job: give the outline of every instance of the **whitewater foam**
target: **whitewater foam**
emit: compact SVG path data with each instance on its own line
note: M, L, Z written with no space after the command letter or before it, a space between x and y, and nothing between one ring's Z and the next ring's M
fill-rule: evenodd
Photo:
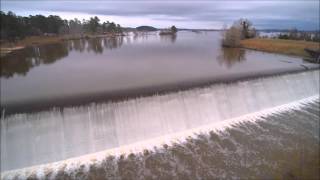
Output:
M165 145L170 146L175 143L181 143L186 140L186 138L194 137L198 134L207 134L213 131L218 132L222 131L227 128L231 128L235 126L244 122L249 122L254 123L265 119L265 117L271 116L290 111L297 110L311 103L319 102L319 96L317 95L290 103L271 108L266 109L258 112L247 114L243 116L226 120L222 122L210 124L203 126L187 130L182 132L169 134L164 136L159 137L140 142L135 143L117 148L110 149L103 151L61 161L42 165L34 166L17 170L3 172L1 176L2 179L12 179L14 178L25 179L29 177L35 177L33 178L43 179L48 172L52 173L52 178L60 170L62 169L67 172L70 171L74 171L82 166L83 166L88 170L84 170L84 172L89 170L88 167L92 164L96 164L98 167L102 160L109 156L117 156L115 157L124 156L133 153L140 153L148 149L152 149L155 147L162 147Z
M92 163L99 164L103 158L110 155L119 156L123 154L138 153L164 144L171 145L176 142L181 143L188 137L193 137L199 133L207 133L211 131L221 131L242 122L253 122L278 113L298 109L302 106L318 100L319 96L319 71L308 71L300 73L284 75L226 84L218 84L206 87L173 93L133 99L120 102L97 104L63 109L63 111L56 109L50 111L28 114L17 114L2 118L1 137L1 164L3 177L12 177L18 175L22 178L28 177L32 174L37 177L42 177L49 172L54 173L64 167L67 171L76 169L83 165L85 169ZM20 169L11 171L11 169Z

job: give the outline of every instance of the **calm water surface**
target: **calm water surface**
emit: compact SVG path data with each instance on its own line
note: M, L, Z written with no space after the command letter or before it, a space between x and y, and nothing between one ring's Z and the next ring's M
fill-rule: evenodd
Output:
M15 52L1 59L1 103L3 107L19 104L25 106L32 103L47 104L52 101L65 101L69 98L80 99L79 97L92 97L98 94L102 94L106 97L111 94L125 94L133 90L152 88L156 91L165 87L201 82L212 81L219 79L244 76L250 74L266 73L276 71L284 71L288 69L304 69L301 59L292 57L239 49L221 49L220 44L220 32L199 33L185 32L180 32L175 36L160 36L156 33L145 35L132 35L123 37L107 38L100 38L85 40L75 40L57 44L53 44L37 47L32 47Z

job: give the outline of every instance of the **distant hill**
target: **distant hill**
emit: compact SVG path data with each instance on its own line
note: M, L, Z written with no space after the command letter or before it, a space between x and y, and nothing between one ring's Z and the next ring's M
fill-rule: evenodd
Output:
M140 26L136 28L138 31L157 31L157 29L151 26Z
M125 31L133 31L137 29L130 27L129 27L122 27L122 30Z
M182 28L178 28L179 31L221 31L221 29L196 29Z

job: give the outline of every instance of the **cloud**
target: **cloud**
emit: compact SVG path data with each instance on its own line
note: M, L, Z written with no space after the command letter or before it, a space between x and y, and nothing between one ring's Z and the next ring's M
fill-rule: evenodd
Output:
M115 2L105 1L31 1L24 2L20 1L1 1L2 9L6 11L11 10L18 14L25 14L29 13L33 14L43 12L60 15L66 18L73 17L72 14L82 15L85 17L96 15L104 19L112 18L121 19L119 23L125 26L131 25L136 26L141 25L130 20L139 19L139 23L142 21L148 22L155 26L169 25L169 23L175 23L187 28L197 28L196 26L202 26L198 28L219 28L221 27L213 27L213 25L231 24L233 21L243 17L250 19L260 28L288 28L294 26L304 29L319 29L319 1L300 1L296 0L290 1L276 0L260 1L248 0L234 1L230 0L224 1L221 0L211 1L137 1L119 1Z

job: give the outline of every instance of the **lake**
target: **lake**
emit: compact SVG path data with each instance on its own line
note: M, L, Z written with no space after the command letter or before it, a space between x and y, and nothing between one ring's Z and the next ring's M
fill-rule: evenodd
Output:
M318 177L317 170L318 164L312 159L318 159L319 142L319 65L304 62L301 58L241 49L225 49L220 47L220 32L180 32L175 36L160 36L156 33L145 33L109 38L98 38L66 41L56 44L30 47L12 53L1 59L1 173L1 179L25 179L29 177L44 179L44 176L59 179L86 179L92 175L99 177L130 178L151 177L164 174L164 179L171 179L176 176L181 179L202 177L228 179L238 177L269 178L276 177ZM304 172L297 174L295 170L302 162Z
M8 112L12 111L21 112L25 110L64 105L75 105L122 97L139 96L145 93L158 93L164 91L184 88L214 82L232 80L246 77L271 74L293 70L302 70L308 67L317 67L319 66L306 63L300 58L242 49L225 49L220 47L221 32L206 32L198 33L181 31L175 36L160 36L156 33L143 33L111 38L100 38L65 41L61 43L30 47L12 53L1 59L1 105Z

